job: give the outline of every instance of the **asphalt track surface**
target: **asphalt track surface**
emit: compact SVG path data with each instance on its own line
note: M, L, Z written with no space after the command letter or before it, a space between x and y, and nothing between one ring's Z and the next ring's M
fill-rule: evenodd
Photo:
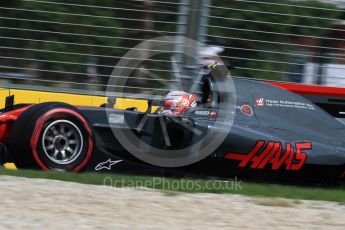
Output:
M264 198L248 197L239 195L195 194L176 193L171 194L155 190L135 188L117 188L82 184L42 179L34 179L0 176L0 229L7 229L153 229L285 229L345 229L345 205L340 203L319 201L300 201L277 198Z

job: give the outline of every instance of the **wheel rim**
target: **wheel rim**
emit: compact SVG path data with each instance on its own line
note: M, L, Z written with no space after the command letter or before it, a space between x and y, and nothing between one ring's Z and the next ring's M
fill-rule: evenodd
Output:
M44 130L42 137L42 144L45 155L53 162L60 165L65 165L71 163L79 157L83 148L83 139L82 134L80 130L73 122L66 120L56 120L47 126Z

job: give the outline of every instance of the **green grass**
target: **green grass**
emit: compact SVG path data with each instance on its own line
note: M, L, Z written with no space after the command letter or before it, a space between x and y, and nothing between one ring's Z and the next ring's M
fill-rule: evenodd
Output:
M343 187L328 188L312 187L306 187L270 184L261 184L245 182L241 182L236 185L236 181L223 182L225 181L210 180L180 179L144 176L132 176L117 174L108 174L86 173L77 174L71 173L64 173L52 171L47 172L28 170L10 170L0 169L0 175L6 175L30 178L42 178L81 183L85 184L102 185L117 187L143 187L157 189L170 196L174 196L177 192L198 193L240 194L250 196L273 197L279 197L293 199L335 201L345 204L345 188Z

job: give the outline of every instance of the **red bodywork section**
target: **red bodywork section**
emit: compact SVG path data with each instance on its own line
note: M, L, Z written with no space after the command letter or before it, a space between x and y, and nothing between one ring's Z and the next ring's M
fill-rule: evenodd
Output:
M267 85L268 84L279 87L292 92L302 95L314 95L321 96L340 97L345 97L345 88L341 88L325 86L305 85L301 84L287 83L271 82L267 82Z
M5 143L7 139L11 129L15 121L22 113L30 107L31 106L25 106L27 107L22 107L22 108L0 114L0 143Z

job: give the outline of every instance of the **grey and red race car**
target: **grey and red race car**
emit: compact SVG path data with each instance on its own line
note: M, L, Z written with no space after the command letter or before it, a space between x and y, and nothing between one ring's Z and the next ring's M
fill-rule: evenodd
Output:
M170 116L159 113L140 112L134 108L126 110L113 109L116 98L109 99L109 104L98 107L74 107L65 103L53 102L30 105L19 104L13 106L13 98L8 97L6 108L0 112L0 123L1 163L14 162L18 168L50 169L75 172L86 171L106 171L147 174L156 173L175 173L179 175L198 175L224 177L234 176L286 180L331 181L344 181L345 174L345 89L326 87L264 82L239 78L230 78L236 95L226 92L222 87L227 84L228 77L216 78L205 76L203 81L202 94L197 106L186 110L180 116ZM148 100L149 108L157 103L153 100Z

